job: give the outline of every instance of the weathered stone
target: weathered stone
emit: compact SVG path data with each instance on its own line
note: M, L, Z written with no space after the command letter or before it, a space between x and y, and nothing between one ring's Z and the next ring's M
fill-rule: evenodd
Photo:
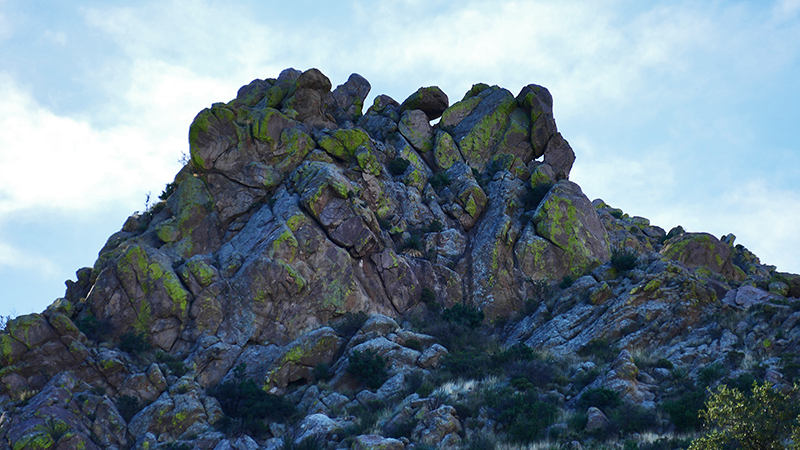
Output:
M405 447L402 442L396 439L383 437L376 435L360 435L354 440L352 449L357 450L403 450Z
M434 146L433 150L435 163L441 170L447 170L454 164L458 162L464 163L463 158L455 142L448 132L437 130L435 135Z
M516 102L511 93L504 89L498 89L485 96L465 118L452 128L451 134L457 143L466 162L470 167L482 170L493 155L496 147L501 141L507 128L510 116L516 106Z
M430 152L433 148L433 130L424 112L420 110L417 109L413 110L406 110L402 115L398 127L399 131L414 148L420 152Z
M544 162L552 167L555 174L556 180L564 180L569 179L570 172L575 160L575 156L574 152L567 141L562 137L560 133L556 133L550 139L544 152Z
M338 86L332 93L332 97L336 104L333 114L338 119L340 123L345 120L356 121L362 114L362 110L365 99L369 93L371 87L368 81L359 74L353 73L344 84Z
M430 87L422 87L404 101L400 107L400 113L407 110L420 110L424 112L428 121L441 117L443 112L448 108L449 102L447 95L436 86Z
M432 411L425 413L412 433L417 440L428 445L435 445L439 448L448 450L457 448L461 445L461 440L458 434L462 429L455 410L452 406L443 405Z
M552 97L547 89L538 85L531 84L524 87L517 97L518 104L530 112L531 132L530 130L531 145L533 149L533 157L537 158L545 154L545 149L552 136L557 133L557 130L552 111L553 102Z
M304 335L286 346L281 355L277 357L267 370L263 383L269 388L273 387L284 388L290 383L302 379L309 380L314 367L322 362L329 363L334 355L344 343L331 327L323 327Z
M605 415L599 408L593 406L587 409L587 423L585 429L588 432L596 432L604 430L609 427L611 423L609 419Z
M444 356L449 353L447 349L439 344L434 344L426 349L420 356L417 363L420 367L426 369L431 367L435 368L439 360Z
M455 163L449 168L447 172L450 179L450 190L455 194L457 204L461 209L451 209L450 214L459 221L466 231L471 229L477 222L483 211L486 206L488 200L485 193L475 179L471 170L465 163Z
M567 272L573 275L580 275L610 258L608 235L593 206L577 184L563 180L553 186L535 212L533 219L537 234L555 245L565 253L561 256L563 266Z
M692 269L703 266L732 280L740 279L734 267L731 258L731 252L729 246L721 242L712 235L707 233L685 233L667 240L661 252L667 258L681 262Z

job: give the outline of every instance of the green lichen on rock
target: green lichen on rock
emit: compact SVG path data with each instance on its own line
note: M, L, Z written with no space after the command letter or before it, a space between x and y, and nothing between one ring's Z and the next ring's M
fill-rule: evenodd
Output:
M457 125L473 111L483 99L479 97L471 97L471 98L463 100L452 105L444 111L439 123L441 128L445 129L453 127Z
M252 119L252 134L254 138L267 144L274 151L280 143L280 137L286 127L291 123L291 119L276 109L267 108L253 114Z
M236 112L230 107L222 103L214 103L210 109L206 108L197 115L190 126L189 133L190 155L192 164L199 170L210 170L214 158L219 155L224 148L219 148L235 145L237 139L235 133L225 132L219 132L224 129L231 131L235 130L233 123L236 118Z
M433 147L434 160L437 166L442 170L448 170L455 162L463 162L463 158L455 142L450 134L444 131L437 131L434 140L434 149Z
M280 356L270 365L264 378L264 384L267 389L276 386L283 388L290 382L306 377L310 374L312 368L321 362L328 362L338 350L341 344L341 340L332 328L323 327L302 336L287 345Z
M498 130L504 129L511 109L515 103L510 100L503 104L495 111L479 122L459 143L462 152L467 162L471 167L480 168L486 163L489 157L486 150L494 148L498 138Z
M363 130L355 128L349 129L338 129L331 134L324 135L320 138L318 143L326 152L339 159L345 161L349 161L354 157L358 148L363 145L369 145L371 140L368 134Z
M593 207L577 185L568 181L559 181L550 191L534 213L533 222L539 235L550 241L564 251L563 262L570 275L579 276L609 258L609 241L608 236Z
M731 260L731 247L719 240L709 233L684 233L669 239L661 250L661 254L669 259L681 262L691 268L705 267L712 272L719 274L730 280L740 280L744 278L740 272L736 270Z
M382 167L375 155L371 151L369 146L361 145L355 150L355 157L359 166L364 172L369 173L375 176L380 176Z
M131 245L126 248L119 260L117 267L118 272L131 283L136 283L140 285L145 297L143 301L151 294L162 289L173 302L173 311L180 316L184 315L187 311L190 294L185 290L170 264L149 257L145 249L138 245ZM141 306L140 315L151 307Z

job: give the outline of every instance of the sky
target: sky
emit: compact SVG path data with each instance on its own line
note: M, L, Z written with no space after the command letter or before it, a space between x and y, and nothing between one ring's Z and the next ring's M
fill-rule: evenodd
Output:
M337 86L358 72L372 83L370 98L385 93L400 102L421 86L440 86L455 103L478 81L504 87L515 93L530 82L548 87L553 96L557 126L578 155L571 177L590 199L599 198L631 215L643 216L666 230L680 224L688 231L704 231L719 236L733 232L739 242L780 271L800 273L800 41L800 0L756 1L637 1L633 0L473 1L468 0L242 1L175 0L141 1L0 0L0 316L14 316L40 311L65 293L64 283L81 267L92 266L108 236L120 230L128 215L146 208L175 176L188 149L187 134L192 119L203 108L233 99L240 87L257 78L275 78L284 68L319 68Z

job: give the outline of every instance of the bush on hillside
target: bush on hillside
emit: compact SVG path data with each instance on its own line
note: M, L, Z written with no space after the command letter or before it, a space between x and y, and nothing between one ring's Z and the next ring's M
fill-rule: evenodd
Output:
M354 376L358 381L371 390L376 390L388 379L387 364L386 360L380 355L373 350L369 349L362 351L353 351L349 357L349 365L346 371Z

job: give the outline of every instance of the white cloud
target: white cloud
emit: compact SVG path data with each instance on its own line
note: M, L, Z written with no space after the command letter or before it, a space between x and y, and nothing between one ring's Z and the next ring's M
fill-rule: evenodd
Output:
M146 136L146 123L127 124L123 122L106 129L95 129L90 122L76 118L59 116L41 106L8 75L0 73L0 116L0 186L0 214L9 214L17 211L40 208L67 211L98 211L108 202L130 201L143 195L142 186L152 185L156 179L169 181L177 166L177 162L170 167L164 167L164 147L176 144L160 136Z
M49 259L40 255L32 254L28 251L24 251L5 242L0 241L0 269L4 268L19 269L29 269L40 273L46 277L51 277L59 272L57 265Z

